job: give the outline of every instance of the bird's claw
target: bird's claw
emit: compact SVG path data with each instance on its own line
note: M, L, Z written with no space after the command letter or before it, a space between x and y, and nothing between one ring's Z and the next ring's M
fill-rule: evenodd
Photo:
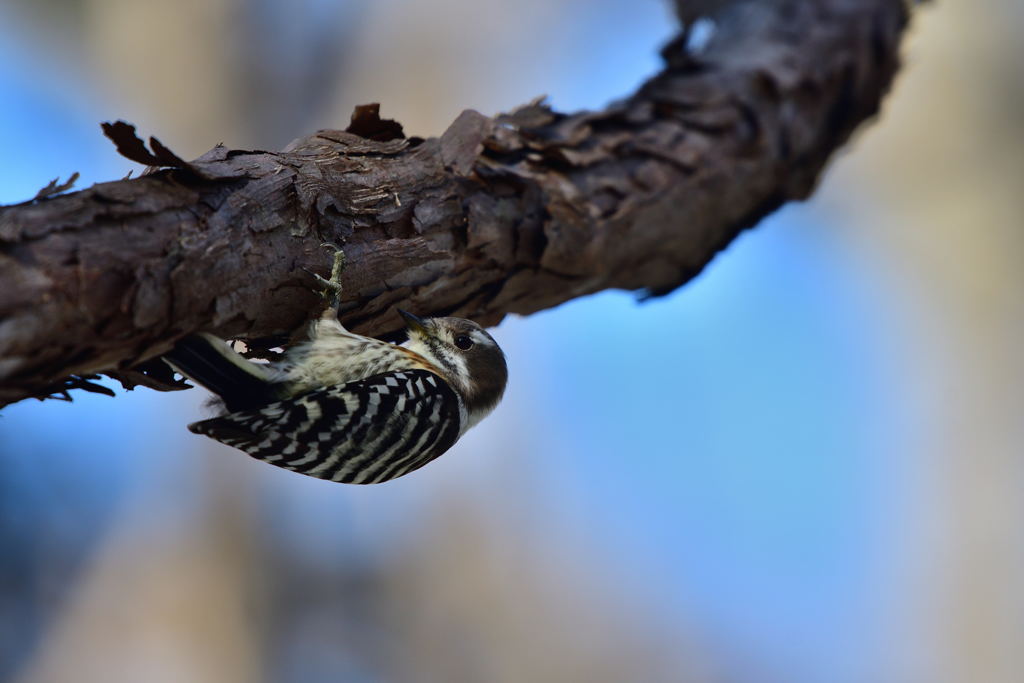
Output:
M337 313L341 301L342 285L340 281L340 277L346 265L346 259L344 251L333 243L325 242L321 246L333 249L335 253L332 265L330 279L326 278L307 268L301 267L304 271L311 275L323 289L320 294L328 303L329 308Z

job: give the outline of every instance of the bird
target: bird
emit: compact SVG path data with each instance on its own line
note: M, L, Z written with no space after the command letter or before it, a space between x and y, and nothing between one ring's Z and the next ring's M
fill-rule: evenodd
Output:
M241 450L259 460L305 475L336 482L358 484L382 483L415 471L450 449L463 434L494 410L502 398L508 379L506 356L490 334L474 321L455 317L420 317L398 308L407 330L407 340L400 345L350 332L338 321L337 306L340 301L339 267L337 257L331 280L315 276L335 294L321 316L311 324L308 340L291 346L279 361L254 363L235 351L225 340L205 332L184 337L163 357L177 372L217 394L222 414L189 425L189 430Z

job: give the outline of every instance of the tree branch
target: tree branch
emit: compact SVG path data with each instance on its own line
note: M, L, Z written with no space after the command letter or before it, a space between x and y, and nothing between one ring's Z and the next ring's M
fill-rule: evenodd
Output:
M361 333L380 335L399 328L396 305L424 314L454 314L494 324L507 312L526 314L610 287L665 294L695 276L731 239L784 202L808 197L827 159L878 106L898 67L899 40L908 18L903 0L780 0L727 7L708 49L695 58L674 44L665 49L667 67L630 97L598 112L559 115L538 102L493 119L466 110L439 139L404 138L399 125L378 118L374 107L359 108L348 131L320 131L278 152L214 149L193 162L184 162L153 138L148 150L125 123L107 128L128 158L164 168L150 174L0 209L0 405L65 387L68 377L131 367L168 349L181 336L204 328L226 337L258 338L294 334L320 307L302 266L324 274L331 258L321 242L343 243L348 258L342 321Z

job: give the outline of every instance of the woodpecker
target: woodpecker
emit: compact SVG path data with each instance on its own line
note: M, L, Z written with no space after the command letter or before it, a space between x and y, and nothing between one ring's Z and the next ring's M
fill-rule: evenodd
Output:
M359 484L381 483L410 473L446 452L464 433L491 412L501 400L508 378L505 356L490 334L473 321L453 317L421 318L400 309L409 336L401 346L350 332L337 320L337 295L322 316L312 324L308 341L291 346L280 361L262 365L245 359L219 337L203 333L184 338L165 357L178 372L216 393L223 404L224 414L189 425L190 430L244 451L252 457L286 469L330 481ZM331 280L317 278L338 292L337 263Z

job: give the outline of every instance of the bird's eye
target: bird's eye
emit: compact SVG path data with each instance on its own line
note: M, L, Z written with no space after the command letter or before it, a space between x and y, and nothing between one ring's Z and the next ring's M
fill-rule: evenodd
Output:
M474 342L469 336L465 335L459 335L455 337L454 342L457 347L462 350L467 350L472 347Z

